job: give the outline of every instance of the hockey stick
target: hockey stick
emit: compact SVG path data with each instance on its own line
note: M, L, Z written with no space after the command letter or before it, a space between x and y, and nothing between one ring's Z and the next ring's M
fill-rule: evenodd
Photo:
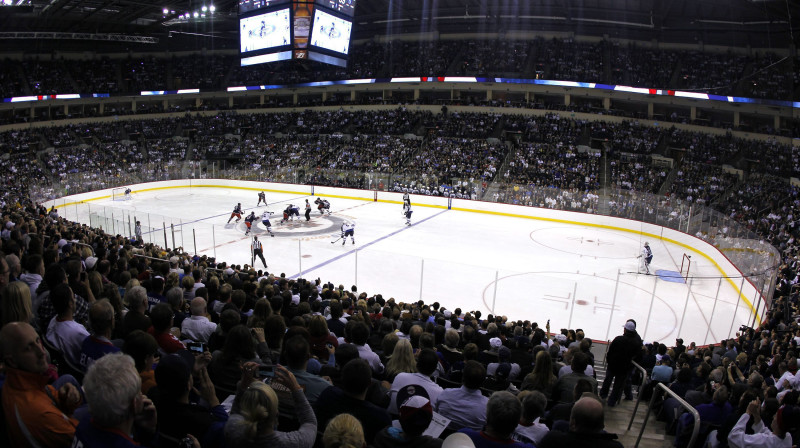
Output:
M337 242L343 238L343 236L340 236L335 240L330 243L333 244Z

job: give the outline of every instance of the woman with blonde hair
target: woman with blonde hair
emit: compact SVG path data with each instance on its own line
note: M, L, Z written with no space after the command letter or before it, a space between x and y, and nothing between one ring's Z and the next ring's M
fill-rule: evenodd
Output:
M391 357L386 365L385 374L385 381L392 382L397 374L402 373L413 373L417 372L416 361L410 341L406 339L400 339L395 346Z
M8 284L2 295L2 300L0 300L0 314L2 317L2 325L12 322L20 322L31 323L33 318L30 288L27 284L21 281L16 281Z
M547 350L541 350L535 357L534 369L530 374L526 375L520 387L520 390L536 390L541 392L549 399L551 396L557 378L553 372L553 366L552 359Z
M362 448L366 446L365 438L363 428L359 420L350 414L344 413L338 415L330 420L323 434L323 444L324 448Z
M260 381L254 381L236 396L229 419L225 427L225 436L228 447L310 448L314 445L317 429L317 422L314 413L294 375L282 366L276 366L272 382L279 383L290 390L300 425L299 430L288 432L275 431L278 418L278 398L272 387ZM256 363L247 363L245 369L251 369L248 376L252 377L258 367Z

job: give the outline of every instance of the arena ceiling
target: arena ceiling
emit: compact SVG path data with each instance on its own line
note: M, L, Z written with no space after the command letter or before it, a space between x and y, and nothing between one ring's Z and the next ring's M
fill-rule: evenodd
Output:
M361 39L395 33L488 33L524 31L600 36L606 35L613 38L675 42L782 48L789 48L791 41L797 44L800 33L800 0L360 0L357 5L353 39ZM213 0L215 13L207 12L206 18L184 18L185 13L200 12L202 7L211 5L212 0L24 0L26 7L0 8L0 26L3 32L26 32L49 31L80 33L117 33L165 38L170 33L195 33L229 39L237 32L237 0Z

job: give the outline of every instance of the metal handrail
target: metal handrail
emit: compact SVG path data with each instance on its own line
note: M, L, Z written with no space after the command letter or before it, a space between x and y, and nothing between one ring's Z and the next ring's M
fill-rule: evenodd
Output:
M649 378L646 369L634 361L631 361L634 367L642 373L642 383L639 387L637 395L637 399L627 428L628 432L630 430L639 406L642 394L641 393L642 389L645 385L649 383Z
M694 424L691 437L687 446L691 447L694 446L695 441L698 436L700 428L700 416L696 409L677 394L662 383L657 383L656 387L661 389L672 397L676 399L683 408L692 413L694 420ZM657 395L654 389L647 411L634 447L638 447L647 424L650 414L655 402Z

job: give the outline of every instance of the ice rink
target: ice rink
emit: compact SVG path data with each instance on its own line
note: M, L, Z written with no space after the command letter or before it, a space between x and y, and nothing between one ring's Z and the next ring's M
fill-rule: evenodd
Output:
M689 281L639 273L638 258L644 239L635 232L608 229L602 226L569 224L569 216L560 222L414 205L411 226L406 226L400 204L330 197L332 216L320 216L311 196L267 191L268 206L256 207L257 191L207 187L135 192L131 200L100 199L62 209L62 216L128 236L134 219L142 221L145 241L173 248L173 223L175 246L237 264L250 264L250 236L245 236L245 222L225 224L235 204L240 201L247 214L254 210L259 217L252 230L263 243L269 272L331 282L400 301L437 301L449 309L476 310L539 322L542 327L549 318L554 332L563 327L583 328L589 337L603 341L621 333L625 319L636 319L639 333L648 341L662 341L671 345L679 333L685 342L714 343L735 333L740 326L752 320L752 307L739 296L740 278L723 279L721 270L698 252L657 239L648 239L655 255L650 272L677 275L684 254L693 255ZM344 220L355 222L355 243L334 241ZM291 203L301 207L301 218L281 224L282 212ZM259 216L266 210L273 211L272 227L276 237L268 237ZM303 216L306 198L313 207L311 222ZM264 267L256 260L256 269Z

